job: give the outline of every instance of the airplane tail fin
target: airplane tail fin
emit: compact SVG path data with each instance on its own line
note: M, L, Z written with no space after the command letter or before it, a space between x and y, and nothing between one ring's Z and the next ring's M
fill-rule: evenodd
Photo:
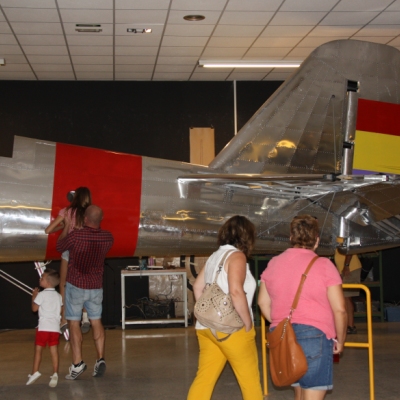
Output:
M211 163L208 167L226 173L281 174L341 174L342 170L343 149L348 145L344 139L344 135L346 128L348 96L349 87L358 91L359 98L396 104L400 104L400 81L398 72L400 67L400 52L396 48L386 45L354 40L337 40L325 44L315 49L303 63L261 107Z

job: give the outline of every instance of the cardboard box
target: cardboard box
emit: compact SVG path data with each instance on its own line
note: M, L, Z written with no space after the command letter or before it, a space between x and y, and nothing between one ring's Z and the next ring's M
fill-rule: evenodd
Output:
M389 322L400 322L400 306L394 306L392 307L388 306L390 307L385 307L385 319Z

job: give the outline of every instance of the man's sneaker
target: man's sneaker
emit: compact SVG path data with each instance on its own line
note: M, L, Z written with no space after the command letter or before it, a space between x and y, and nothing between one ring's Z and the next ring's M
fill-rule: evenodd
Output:
M55 373L50 377L51 379L49 383L49 386L52 387L56 387L58 382L58 375L59 374Z
M35 382L41 375L42 374L38 371L35 372L35 373L31 375L30 373L28 376L28 380L26 384L27 385L29 385Z
M81 326L81 330L82 334L85 334L89 332L90 328L90 322L87 321L83 322L82 320Z
M69 369L69 374L64 377L68 380L74 380L84 372L87 368L86 364L83 361L76 367L72 364Z
M98 360L97 360L94 367L94 371L92 375L94 377L100 377L104 375L106 368L106 364L103 358Z

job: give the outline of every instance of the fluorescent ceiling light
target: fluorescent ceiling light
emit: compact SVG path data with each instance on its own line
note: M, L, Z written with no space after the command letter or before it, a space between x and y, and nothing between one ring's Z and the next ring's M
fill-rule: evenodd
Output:
M295 68L300 67L301 61L279 61L275 60L265 61L260 61L230 60L199 60L199 66L206 68Z
M4 66L5 64L5 60L2 58L0 58L0 66Z

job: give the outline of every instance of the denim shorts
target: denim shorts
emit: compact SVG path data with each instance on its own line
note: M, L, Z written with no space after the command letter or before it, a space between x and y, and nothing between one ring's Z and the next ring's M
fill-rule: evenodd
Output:
M307 358L308 370L304 376L291 386L299 386L304 389L325 390L331 390L333 387L333 339L327 339L325 333L313 326L296 323L292 325L296 335L298 343L300 344ZM273 331L274 327L270 330Z
M80 321L82 316L82 309L84 308L87 310L88 318L94 320L101 319L103 294L103 289L81 289L67 282L65 290L65 317L67 320Z

